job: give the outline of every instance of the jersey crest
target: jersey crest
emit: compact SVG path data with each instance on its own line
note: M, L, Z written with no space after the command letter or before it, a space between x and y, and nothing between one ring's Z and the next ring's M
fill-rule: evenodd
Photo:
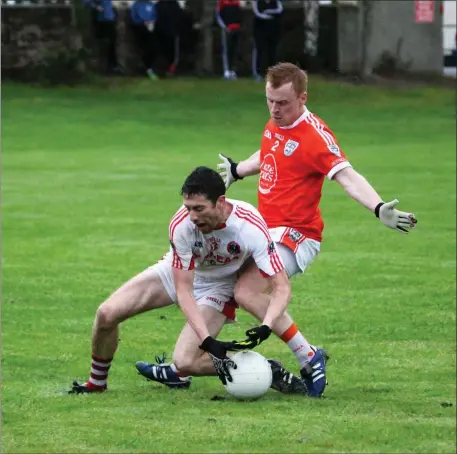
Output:
M293 140L289 139L286 143L284 147L284 155L287 156L287 157L292 155L299 145L299 143Z
M236 255L241 253L241 248L239 244L234 241L232 241L227 244L227 251L232 255Z

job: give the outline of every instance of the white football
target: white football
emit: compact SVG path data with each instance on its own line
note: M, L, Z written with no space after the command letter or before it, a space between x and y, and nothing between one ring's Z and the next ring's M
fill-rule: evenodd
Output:
M267 360L259 353L252 351L242 351L230 357L237 365L237 369L229 368L233 381L231 382L227 381L225 388L228 393L237 399L244 400L251 400L259 398L267 392L272 383L272 372L271 367Z

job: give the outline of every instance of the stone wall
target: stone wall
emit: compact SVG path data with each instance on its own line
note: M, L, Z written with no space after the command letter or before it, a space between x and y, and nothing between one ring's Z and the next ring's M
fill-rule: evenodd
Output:
M90 29L91 23L88 11L79 12L78 16L85 13L86 17L78 17L79 23L84 25L76 33L72 9L68 6L18 7L2 7L2 65L3 73L6 77L19 75L28 67L33 66L42 60L45 56L62 47L75 50L82 48L82 42L89 51L88 65L95 68L101 67L101 50ZM283 28L282 39L278 49L278 59L303 63L303 34L302 30L303 18L301 8L286 8L283 17ZM118 8L117 32L118 36L118 55L120 64L124 67L127 74L136 74L140 59L128 25L128 9ZM184 10L181 29L181 58L178 70L182 74L193 73L195 69L197 46L200 31L195 26L196 20L190 10ZM252 11L245 8L239 48L238 70L241 75L251 75L252 28ZM214 20L214 72L220 75L222 66L220 51L220 30ZM158 64L160 69L160 58Z
M27 68L31 68L62 49L75 54L83 47L89 51L85 63L86 67L101 68L101 50L98 43L94 40L88 11L80 8L74 18L70 5L35 7L2 7L2 72L5 77L22 77ZM436 1L435 21L431 24L415 24L414 19L414 2L410 0L372 0L373 10L373 21L372 36L368 43L369 64L378 69L385 63L386 56L395 59L400 69L412 71L440 73L442 69L442 51L440 2ZM316 69L353 74L360 69L362 25L360 7L352 5L326 6L320 8L320 26L319 51ZM278 50L278 60L296 62L306 69L310 69L304 55L303 9L299 5L285 7L282 23L282 38ZM177 74L193 74L196 68L199 34L197 19L192 14L192 8L184 9L181 32L181 59ZM128 26L128 11L123 7L118 7L119 19L117 24L119 60L127 74L136 74L140 60ZM245 7L239 50L238 71L240 75L251 75L252 28L252 10ZM214 74L221 74L222 66L220 52L220 30L214 20L213 29ZM75 17L82 26L77 33L74 26Z
M63 53L76 54L83 47L81 38L72 25L73 19L71 9L65 6L56 6L44 8L2 8L2 31L1 35L2 47L1 57L2 71L2 76L22 79L27 69L32 71L38 67L42 67L50 59Z

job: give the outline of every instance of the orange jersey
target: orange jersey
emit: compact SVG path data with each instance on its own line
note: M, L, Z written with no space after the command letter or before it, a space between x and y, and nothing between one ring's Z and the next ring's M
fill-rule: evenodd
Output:
M265 220L269 228L288 227L300 232L301 236L321 241L324 225L319 207L324 179L326 175L330 180L340 169L351 166L339 146L333 134L322 120L313 114L305 108L305 112L293 125L286 127L278 127L270 120L265 127L260 150L260 160L261 164L258 191L258 209Z

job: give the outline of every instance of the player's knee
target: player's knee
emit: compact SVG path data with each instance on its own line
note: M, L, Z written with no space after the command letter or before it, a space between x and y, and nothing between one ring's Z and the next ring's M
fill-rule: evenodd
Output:
M194 363L194 359L192 356L183 354L175 354L174 357L173 361L176 367L180 373L188 375L192 375L193 373Z
M109 329L115 327L118 323L116 319L116 315L114 311L106 304L102 303L99 307L96 313L96 324L99 329Z
M178 350L180 349L174 351L173 358L173 362L180 373L187 375L194 375L196 372L197 363L199 359L203 353L202 351L191 351L190 349L186 349Z

